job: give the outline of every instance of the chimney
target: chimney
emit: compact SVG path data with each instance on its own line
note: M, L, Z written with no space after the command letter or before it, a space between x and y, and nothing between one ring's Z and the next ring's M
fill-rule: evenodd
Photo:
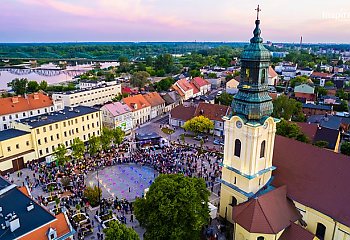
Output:
M14 96L13 98L12 96L12 103L14 103L14 104L19 102L18 96Z
M39 99L39 94L38 93L34 93L34 99L37 100Z
M27 206L27 211L30 212L33 208L34 210L34 206L32 202L30 202Z

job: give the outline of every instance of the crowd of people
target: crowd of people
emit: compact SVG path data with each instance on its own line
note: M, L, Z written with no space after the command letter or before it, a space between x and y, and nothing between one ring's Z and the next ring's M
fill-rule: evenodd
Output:
M222 156L212 152L206 152L200 153L198 149L174 145L155 150L151 148L145 148L141 149L132 147L133 146L126 142L120 146L111 148L109 151L99 153L95 156L84 155L83 160L72 159L64 164L63 166L59 166L54 162L48 164L34 161L27 163L27 167L31 170L32 175L27 175L23 180L22 184L27 186L32 190L38 188L42 188L51 195L52 191L65 196L61 201L60 206L65 207L68 211L74 211L76 205L82 206L82 211L86 211L87 201L84 197L84 191L87 187L86 182L86 177L90 173L102 168L120 164L127 164L131 163L143 166L151 167L157 172L161 174L171 174L180 173L190 177L201 177L205 179L207 185L213 192L213 187L216 179L220 177ZM112 210L117 210L118 220L123 223L127 223L125 213L131 212L131 216L129 221L133 221L132 208L132 204L124 199L102 199L102 211L100 213ZM40 194L36 196L38 203L47 204L47 196ZM58 188L53 190L47 187L50 184L57 184ZM22 172L17 172L18 177L22 177ZM9 181L12 176L8 175ZM101 238L104 236L100 234Z

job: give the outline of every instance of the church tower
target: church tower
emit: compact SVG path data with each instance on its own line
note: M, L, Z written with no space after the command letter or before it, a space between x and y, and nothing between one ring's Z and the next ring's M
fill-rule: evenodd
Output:
M259 15L260 8L258 6L257 13L256 27L253 32L254 36L250 41L250 43L244 50L241 57L241 79L238 87L239 91L234 97L232 104L233 114L225 119L225 137L224 158L222 172L220 207L220 216L232 222L232 207L238 204L246 201L255 196L259 191L268 191L272 173L275 168L272 164L273 151L277 120L271 117L273 110L272 100L268 93L268 70L270 62L271 54L263 45L263 40L260 36L261 33Z

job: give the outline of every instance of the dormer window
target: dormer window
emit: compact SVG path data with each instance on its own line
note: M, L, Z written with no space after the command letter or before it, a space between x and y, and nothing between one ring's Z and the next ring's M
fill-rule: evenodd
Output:
M57 239L57 233L56 229L51 228L48 230L47 237L48 235L48 240L53 240Z

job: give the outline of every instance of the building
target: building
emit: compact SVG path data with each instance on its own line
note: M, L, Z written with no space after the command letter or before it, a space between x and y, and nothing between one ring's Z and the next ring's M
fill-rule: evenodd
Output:
M2 176L8 172L12 172L17 171L25 167L25 164L29 161L36 159L36 156L32 139L32 137L30 132L14 129L9 129L0 131L0 172Z
M162 94L161 95L165 102L165 112L170 112L174 107L178 106L181 102L181 98L177 91L171 91L173 92L169 92Z
M294 90L295 98L303 102L313 102L316 100L315 89L314 87L309 85L310 84L299 84L301 85L295 86Z
M80 80L79 83L79 88L81 89L94 88L99 87L105 85L109 86L118 84L117 83L117 81L111 81L109 82L97 80Z
M295 64L288 62L284 62L279 65L275 67L275 71L284 77L284 80L289 80L296 77L297 71L297 64Z
M2 227L0 230L0 235L2 240L11 240L15 239L24 240L59 240L57 239L68 240L73 239L73 235L75 232L70 223L65 213L61 213L55 216L50 213L40 205L33 200L27 187L23 187L19 188L15 185L8 182L1 177L0 178L0 198L1 214L0 223Z
M201 93L198 95L203 95L211 91L211 83L207 80L200 77L196 77L192 79L191 82L199 91Z
M104 84L100 86L92 88L88 88L84 89L65 92L58 93L54 93L51 97L55 100L62 100L65 107L87 106L102 105L110 101L121 93L121 84L109 85Z
M104 125L109 127L114 128L120 127L124 132L129 132L132 130L133 126L132 111L130 107L120 102L112 102L114 103L105 104L105 105L101 107L102 115L102 121Z
M332 106L328 105L319 105L308 103L304 103L302 106L302 110L305 115L307 116L316 115L321 115L330 114L333 112L332 108L333 110Z
M125 104L129 106L129 107L132 111L133 127L135 127L143 124L149 121L150 120L151 110L151 104L140 94L132 96L125 98L121 99Z
M25 118L32 117L52 112L57 111L63 109L63 101L54 101L48 96L44 94L39 92L40 93L35 93L22 96L17 96L4 98L0 98L0 131L9 128L11 121L20 120Z
M169 118L169 123L171 126L178 127L182 127L186 121L187 121L194 117L194 115L196 108L195 106L190 106L178 105L178 106L174 108L170 111Z
M185 101L189 99L194 97L195 91L189 82L185 79L179 79L173 86L174 90L178 92L179 94L183 99ZM198 91L200 90L196 89L196 93L200 92Z
M35 159L51 161L50 157L55 151L59 144L63 144L69 149L74 139L78 137L84 142L88 141L91 136L98 136L101 134L102 118L100 110L84 106L79 106L74 108L69 108L67 107L60 111L40 116L23 119L12 123L12 128L30 133L36 156ZM11 149L16 149L16 146L12 146Z
M238 92L238 88L239 82L237 79L234 78L230 80L226 83L226 92L230 94L236 94Z
M268 76L268 85L271 86L276 86L278 84L279 80L279 76L274 69L270 66L269 65Z
M144 94L143 97L150 103L151 107L151 111L150 118L152 119L162 115L165 111L165 100L161 97L159 93L155 92L151 92L151 93Z
M198 116L204 116L211 120L212 121L214 125L213 134L216 136L222 137L224 134L224 122L223 117L228 115L230 112L230 107L228 106L223 105L206 103L200 102L196 108L194 115L195 117Z
M318 142L323 141L327 143L326 148L331 150L337 153L339 152L340 142L340 133L339 129L335 129L319 126L317 129L313 142L314 144Z
M224 159L222 166L220 209L219 214L234 225L234 239L245 240L264 240L315 239L334 240L350 238L350 208L347 203L350 202L350 192L346 191L348 184L346 178L350 169L349 157L344 155L291 139L275 135L277 119L270 117L273 110L272 100L268 96L268 87L266 74L270 61L270 55L267 49L262 45L263 41L260 35L260 20L256 20L256 27L249 46L244 49L241 59L242 67L242 74L238 92L235 96L232 105L234 115L226 116L225 127L225 136Z
M311 68L301 68L303 69L299 69L298 72L301 76L305 76L310 77L312 75L313 71L313 69Z

